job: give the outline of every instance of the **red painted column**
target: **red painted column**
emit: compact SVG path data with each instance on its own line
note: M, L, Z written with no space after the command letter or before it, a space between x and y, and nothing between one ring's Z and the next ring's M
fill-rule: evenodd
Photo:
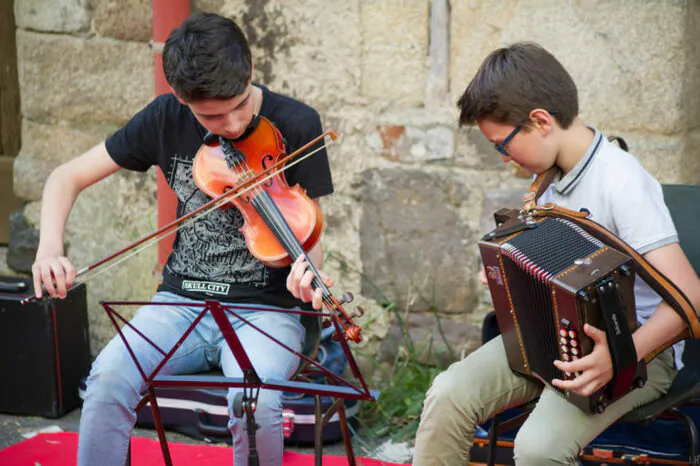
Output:
M152 13L155 89L156 96L170 92L170 88L164 76L162 64L162 48L165 41L172 30L180 25L190 14L190 0L152 0ZM168 185L162 171L157 169L157 216L159 228L175 220L177 200L175 195ZM159 241L158 270L161 271L172 249L174 233Z

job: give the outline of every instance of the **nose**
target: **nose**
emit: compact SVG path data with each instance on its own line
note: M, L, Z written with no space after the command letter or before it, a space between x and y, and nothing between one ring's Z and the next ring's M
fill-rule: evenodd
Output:
M225 126L225 132L230 136L237 137L243 134L248 124L249 123L242 120L242 119L231 116L228 120Z

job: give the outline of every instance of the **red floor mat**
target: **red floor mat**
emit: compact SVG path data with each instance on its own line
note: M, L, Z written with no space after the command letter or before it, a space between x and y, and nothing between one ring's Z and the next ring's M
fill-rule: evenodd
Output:
M0 466L76 466L78 433L63 433L41 434L0 451ZM229 466L233 465L231 448L208 445L170 443L170 448L174 466L198 464ZM136 437L132 439L133 466L160 466L164 464L158 441ZM311 466L315 464L313 455L290 452L284 452L283 466ZM323 466L346 466L348 461L343 457L324 456ZM358 458L356 464L366 466L398 466L394 463L388 463L372 459Z

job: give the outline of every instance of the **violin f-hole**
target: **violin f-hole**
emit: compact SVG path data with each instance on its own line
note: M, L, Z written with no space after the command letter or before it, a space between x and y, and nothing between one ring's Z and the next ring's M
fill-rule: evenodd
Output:
M248 194L244 194L239 197L239 199L244 203L250 203L250 197ZM223 186L222 193L226 193L233 189L233 187L229 185ZM225 206L228 207L230 206Z
M274 158L273 156L269 154L265 154L261 159L261 165L263 169L267 169L270 166L274 164ZM268 179L263 185L268 188L272 186L273 186L273 181L272 179Z

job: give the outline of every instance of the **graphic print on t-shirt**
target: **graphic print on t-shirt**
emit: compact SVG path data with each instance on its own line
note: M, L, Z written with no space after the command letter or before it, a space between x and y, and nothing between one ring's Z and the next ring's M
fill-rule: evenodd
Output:
M250 253L246 245L244 236L237 230L244 225L243 215L232 205L211 212L178 231L175 246L166 266L168 272L178 276L251 287L263 287L269 285L268 269ZM197 187L192 176L192 157L176 155L173 159L173 164L170 171L169 183L179 199L178 208L178 217L195 210L212 199Z

